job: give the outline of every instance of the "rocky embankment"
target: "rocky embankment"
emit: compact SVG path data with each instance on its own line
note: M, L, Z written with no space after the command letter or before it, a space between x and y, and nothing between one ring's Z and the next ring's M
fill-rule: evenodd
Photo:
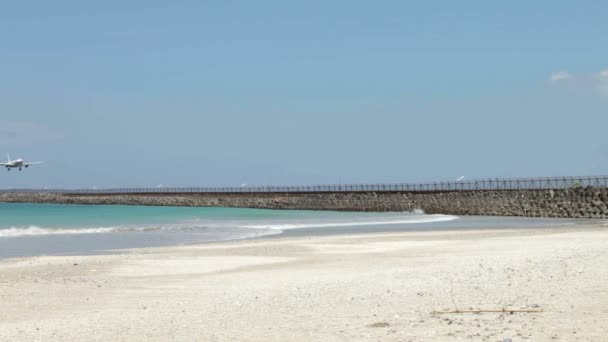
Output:
M0 202L82 204L104 204L171 206L230 207L278 209L338 210L343 211L408 211L420 209L429 214L475 215L545 217L600 218L608 218L608 189L590 187L562 190L472 191L433 192L425 193L401 192L285 193L194 193L172 194L113 194L99 195L44 193L0 193Z

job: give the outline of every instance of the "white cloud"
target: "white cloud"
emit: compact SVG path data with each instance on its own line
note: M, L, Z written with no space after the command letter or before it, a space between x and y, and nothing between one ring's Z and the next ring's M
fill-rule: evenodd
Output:
M595 77L597 81L596 85L599 91L602 95L608 96L608 69L604 69L596 74Z
M601 81L608 81L608 69L604 69L596 74L595 77Z
M608 69L605 69L592 74L571 74L565 71L559 71L551 74L549 80L553 83L560 83L567 80L569 85L575 88L597 92L602 95L608 96Z
M553 82L558 82L564 80L571 79L572 77L572 75L567 72L563 71L557 71L559 72L555 72L550 75L550 81Z
M6 121L0 120L0 144L15 145L27 145L51 141L59 139L62 137L59 133L55 132L45 125L37 123L29 122Z

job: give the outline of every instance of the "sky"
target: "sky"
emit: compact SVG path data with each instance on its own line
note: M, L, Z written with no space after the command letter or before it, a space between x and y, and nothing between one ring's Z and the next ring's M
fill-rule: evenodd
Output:
M248 1L55 1L5 1L0 3L0 154L11 153L11 157L46 161L21 172L0 172L0 188L164 186L215 186L419 182L497 177L608 175L608 26L606 1L361 1L288 1L270 0Z

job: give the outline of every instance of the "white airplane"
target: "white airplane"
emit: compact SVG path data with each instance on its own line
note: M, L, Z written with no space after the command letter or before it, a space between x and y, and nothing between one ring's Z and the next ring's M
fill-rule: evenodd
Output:
M6 167L7 171L9 171L13 168L18 168L20 172L21 171L23 167L27 168L31 165L39 164L44 163L40 161L36 162L25 162L23 159L11 160L9 154L7 154L8 163L0 163L0 166L2 166Z

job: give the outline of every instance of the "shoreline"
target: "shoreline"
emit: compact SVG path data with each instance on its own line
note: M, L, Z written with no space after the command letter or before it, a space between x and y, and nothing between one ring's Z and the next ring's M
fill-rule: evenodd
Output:
M608 220L584 219L475 216L465 216L447 220L412 223L399 223L359 225L339 224L335 226L309 227L272 229L256 232L254 228L249 232L243 231L244 236L215 239L207 235L196 235L196 226L190 231L175 232L151 231L136 231L96 233L78 233L31 235L0 237L0 260L19 257L98 255L123 253L131 249L190 246L242 241L271 240L295 237L303 237L353 235L383 233L416 232L442 232L492 229L496 230L521 229L552 229L566 226L581 227L602 226ZM206 234L207 227L202 226L200 232Z
M123 250L109 255L31 257L0 260L0 294L5 308L0 311L0 340L81 340L83 335L92 340L113 340L308 341L313 340L336 341L430 341L445 340L502 341L503 337L534 341L602 341L608 332L608 269L608 228L604 222L598 225L551 228L397 232L291 237L234 241L194 245ZM504 307L541 308L541 313L431 314L436 309L498 309Z

